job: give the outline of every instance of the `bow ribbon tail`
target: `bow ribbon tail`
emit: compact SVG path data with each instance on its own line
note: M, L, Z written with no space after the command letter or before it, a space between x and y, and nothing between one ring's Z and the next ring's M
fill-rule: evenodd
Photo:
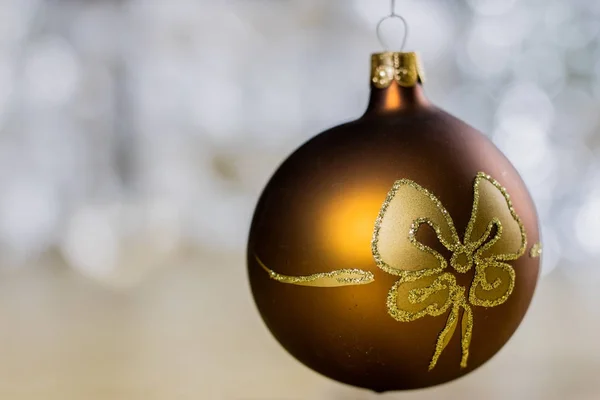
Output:
M461 368L466 368L469 355L469 349L471 341L473 326L473 313L471 307L465 302L461 305L464 310L462 318L462 339L461 337L462 357L460 364Z
M449 315L445 326L438 336L437 343L436 341L435 351L429 366L429 371L434 369L441 354L446 347L450 341L453 335L457 325L459 314L460 308L460 304L454 303L451 311Z
M458 324L459 316L461 309L463 309L461 324L461 347L462 351L461 368L466 368L469 354L469 348L471 340L473 324L473 314L471 309L467 302L463 291L457 291L454 297L453 305L445 326L438 336L435 348L435 351L429 366L430 371L434 369L443 351L449 343L455 331Z

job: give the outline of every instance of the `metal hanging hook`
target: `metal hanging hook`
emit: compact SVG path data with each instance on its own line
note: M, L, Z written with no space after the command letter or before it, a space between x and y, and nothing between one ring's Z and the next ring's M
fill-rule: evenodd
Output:
M404 36L400 50L401 53L406 45L409 33L409 27L407 22L405 18L400 15L396 13L396 0L391 0L391 10L390 14L382 18L378 23L376 29L377 36L379 41L381 45L385 50L385 51L389 51L389 47L386 43L382 36L381 29L383 23L388 20L393 19L399 20L403 24L404 28Z

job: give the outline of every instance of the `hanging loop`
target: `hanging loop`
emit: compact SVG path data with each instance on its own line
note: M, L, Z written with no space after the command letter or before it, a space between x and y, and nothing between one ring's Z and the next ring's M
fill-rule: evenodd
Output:
M408 24L405 18L395 12L396 0L391 0L391 11L389 15L382 18L377 25L376 30L377 36L379 41L381 45L386 51L390 51L390 48L387 44L383 38L381 30L382 25L385 21L393 19L398 20L403 24L404 30L404 36L400 50L401 53L405 48L409 33L409 29Z

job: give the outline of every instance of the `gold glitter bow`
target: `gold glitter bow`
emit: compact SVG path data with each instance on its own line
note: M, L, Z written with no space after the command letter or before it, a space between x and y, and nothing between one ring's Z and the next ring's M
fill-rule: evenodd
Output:
M376 220L371 246L374 259L380 269L399 278L388 293L386 305L389 315L400 322L411 322L426 316L441 316L450 310L445 326L439 334L428 370L434 369L442 352L452 338L462 314L461 326L462 336L461 342L462 350L461 367L466 367L473 327L473 314L471 306L493 307L503 304L512 293L515 283L515 271L506 261L515 260L524 254L527 242L524 226L513 208L509 195L497 181L483 173L478 173L474 182L474 199L471 217L461 242L450 214L433 194L413 181L405 179L397 181L388 194ZM282 275L268 269L257 256L257 261L273 280L289 284L319 287L329 287L368 284L374 281L373 273L356 269L342 270L296 277ZM475 275L469 289L458 284L454 273L447 271L448 263L444 256L417 240L416 235L422 225L427 225L432 228L441 244L452 253L450 265L457 273L465 273L474 267Z
M503 304L512 293L515 283L515 270L504 261L515 260L524 254L527 242L524 226L513 208L509 195L499 183L485 173L477 173L474 184L474 201L470 220L461 241L449 213L434 195L413 181L404 179L396 182L387 197L376 221L372 244L372 251L378 267L390 274L399 276L399 280L392 286L387 299L387 308L390 315L399 322L410 322L426 316L440 316L450 310L445 327L439 334L429 369L434 369L442 352L449 342L458 324L461 309L462 352L461 367L466 367L473 326L473 314L471 306L493 307ZM441 254L417 240L416 235L420 227L426 224L434 230L440 243L451 252L450 266L458 273L465 273L474 267L475 273L470 289L458 285L454 274L447 271L448 262Z

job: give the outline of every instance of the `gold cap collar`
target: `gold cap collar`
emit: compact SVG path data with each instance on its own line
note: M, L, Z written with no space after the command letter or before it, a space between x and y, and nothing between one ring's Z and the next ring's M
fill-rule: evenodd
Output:
M402 87L413 87L418 83L423 83L425 79L418 54L413 52L386 52L382 53L377 53L372 55L371 64L371 81L374 86L379 89L388 88L394 80Z

